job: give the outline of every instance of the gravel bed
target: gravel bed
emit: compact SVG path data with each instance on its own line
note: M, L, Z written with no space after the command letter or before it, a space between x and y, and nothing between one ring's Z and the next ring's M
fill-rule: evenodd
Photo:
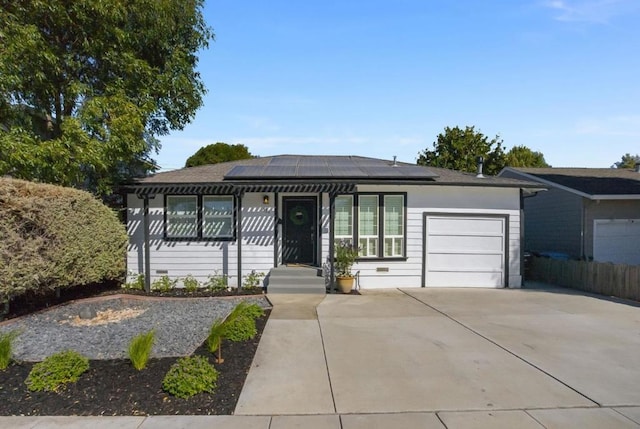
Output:
M70 349L76 350L90 359L111 359L126 358L128 345L131 339L135 336L153 329L156 334L151 357L170 357L190 355L203 343L214 320L225 317L237 303L243 300L258 304L264 308L271 308L269 303L264 297L258 296L230 298L172 298L152 300L144 300L125 298L114 298L96 301L78 301L19 318L10 320L0 325L0 333L15 330L20 332L14 343L14 359L26 361L40 361L54 353ZM92 321L98 321L101 315L111 315L122 320L113 320L108 323L85 326L76 326L76 324L89 322L78 318L81 309L94 310L99 316Z

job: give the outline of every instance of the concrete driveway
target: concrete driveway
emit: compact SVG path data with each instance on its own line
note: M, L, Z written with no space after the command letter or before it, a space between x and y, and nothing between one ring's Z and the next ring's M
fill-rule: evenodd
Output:
M299 298L273 297L274 308L236 409L236 414L255 415L340 415L342 427L372 427L370 419L412 418L424 422L414 427L640 427L640 369L636 361L640 355L640 308L565 290L406 289L402 290L364 291L362 296L328 295L320 303Z

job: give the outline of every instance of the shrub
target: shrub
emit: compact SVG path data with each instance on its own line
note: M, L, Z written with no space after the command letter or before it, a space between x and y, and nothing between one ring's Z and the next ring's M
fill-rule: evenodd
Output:
M83 373L89 369L89 360L73 350L68 350L54 354L48 357L43 361L34 365L27 378L26 383L29 390L34 391L57 391L66 384L72 382L76 382Z
M254 338L257 333L255 318L259 317L264 314L263 310L256 304L249 304L245 301L242 301L234 308L225 321L225 326L223 336L232 341L245 341Z
M14 339L18 336L19 332L15 330L8 332L4 333L0 333L0 370L3 370L7 368L12 359L13 343Z
M244 280L242 287L246 289L252 289L260 287L262 282L261 279L266 275L262 272L257 272L253 269L248 275L244 276L243 280Z
M64 288L123 278L125 271L125 256L127 241L126 229L114 212L90 194L80 190L7 178L0 178L0 265L0 298L9 298L29 292L45 293Z
M209 276L208 280L205 285L207 289L213 292L220 291L224 290L228 288L228 275L220 274L216 271L214 274Z
M160 292L168 292L175 288L178 279L172 280L167 276L165 275L160 278L154 281L151 286L152 290Z
M200 282L195 278L191 275L189 275L183 279L183 284L186 291L190 293L196 292L198 290L200 286Z
M140 273L136 275L135 276L134 280L130 281L123 285L123 288L127 289L136 290L144 290L145 286L145 278L144 273Z
M155 333L154 330L138 335L131 340L128 349L128 354L133 366L137 370L141 370L145 368L150 355L155 338Z
M206 392L213 393L216 387L218 372L208 361L204 356L193 356L178 359L174 365L170 368L163 381L162 385L163 389L172 395L181 398L187 398L199 393Z

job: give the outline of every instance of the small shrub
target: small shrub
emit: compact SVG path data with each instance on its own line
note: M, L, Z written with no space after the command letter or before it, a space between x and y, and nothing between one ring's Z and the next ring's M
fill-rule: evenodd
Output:
M256 323L253 318L243 316L237 318L226 325L224 333L224 337L235 342L245 341L254 338L257 333Z
M188 398L198 393L207 392L213 393L215 389L218 376L218 372L208 361L204 356L193 356L178 359L174 365L170 368L163 381L162 386L164 390L170 394L180 398Z
M216 271L214 274L209 276L208 280L205 285L208 290L214 292L222 291L228 288L228 275L220 274Z
M155 333L154 330L138 335L131 340L128 349L128 354L133 366L137 370L141 370L145 368L150 355L155 338Z
M248 275L244 276L243 280L244 280L242 287L246 289L253 289L257 288L262 287L262 278L266 275L262 272L257 272L253 269Z
M135 276L134 280L123 285L123 288L127 289L136 290L144 290L145 286L145 278L144 273L140 273Z
M254 319L256 319L264 316L265 314L264 309L257 304L253 303L254 304L249 304L244 311L245 315Z
M168 292L175 288L178 279L171 280L168 276L165 275L160 278L154 281L152 285L151 289L155 291L162 292L160 293Z
M76 382L83 373L89 369L89 360L75 351L69 350L54 354L48 357L43 361L34 365L27 378L26 383L29 390L34 391L57 391L67 383Z
M19 332L16 330L0 334L0 370L3 370L7 368L12 359L13 343L14 339L18 336Z
M190 293L196 292L198 290L200 286L200 282L195 278L191 275L189 275L183 279L183 284L186 291Z

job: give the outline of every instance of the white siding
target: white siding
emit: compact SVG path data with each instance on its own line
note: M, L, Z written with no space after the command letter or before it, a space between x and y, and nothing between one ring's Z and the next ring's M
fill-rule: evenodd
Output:
M151 281L166 275L173 279L192 275L202 282L206 281L208 276L216 274L229 276L229 286L238 285L237 274L237 243L232 241L195 240L191 241L165 240L163 223L164 215L164 195L157 195L150 202L150 253ZM242 275L247 275L253 270L267 274L273 266L274 244L273 225L274 221L273 202L273 194L268 205L262 204L262 194L246 194L243 199L242 246ZM143 202L131 193L128 197L128 227L130 238L127 259L130 276L144 272L143 248L144 238L142 212Z
M406 259L393 261L387 260L361 261L354 266L354 271L360 271L360 284L362 288L416 287L422 286L423 268L424 213L449 213L509 215L508 274L509 287L519 287L521 283L520 266L520 219L519 189L445 186L380 186L369 185L357 187L359 192L407 192L407 229ZM183 277L190 274L203 281L216 272L229 275L231 287L237 285L237 244L233 241L180 241L163 240L164 195L157 195L150 203L151 233L150 237L152 281L166 273L170 278ZM266 273L274 266L274 195L269 193L270 201L267 206L262 203L262 194L246 194L243 200L243 217L242 250L243 276L254 270ZM130 238L127 259L129 272L135 274L144 272L142 200L133 195L128 195L128 227ZM323 266L328 262L329 234L329 200L326 194L319 200L322 204L319 252L319 265ZM282 197L295 194L278 194L279 206L282 211ZM278 239L282 240L282 227L278 225ZM280 263L282 245L278 243L278 258Z

